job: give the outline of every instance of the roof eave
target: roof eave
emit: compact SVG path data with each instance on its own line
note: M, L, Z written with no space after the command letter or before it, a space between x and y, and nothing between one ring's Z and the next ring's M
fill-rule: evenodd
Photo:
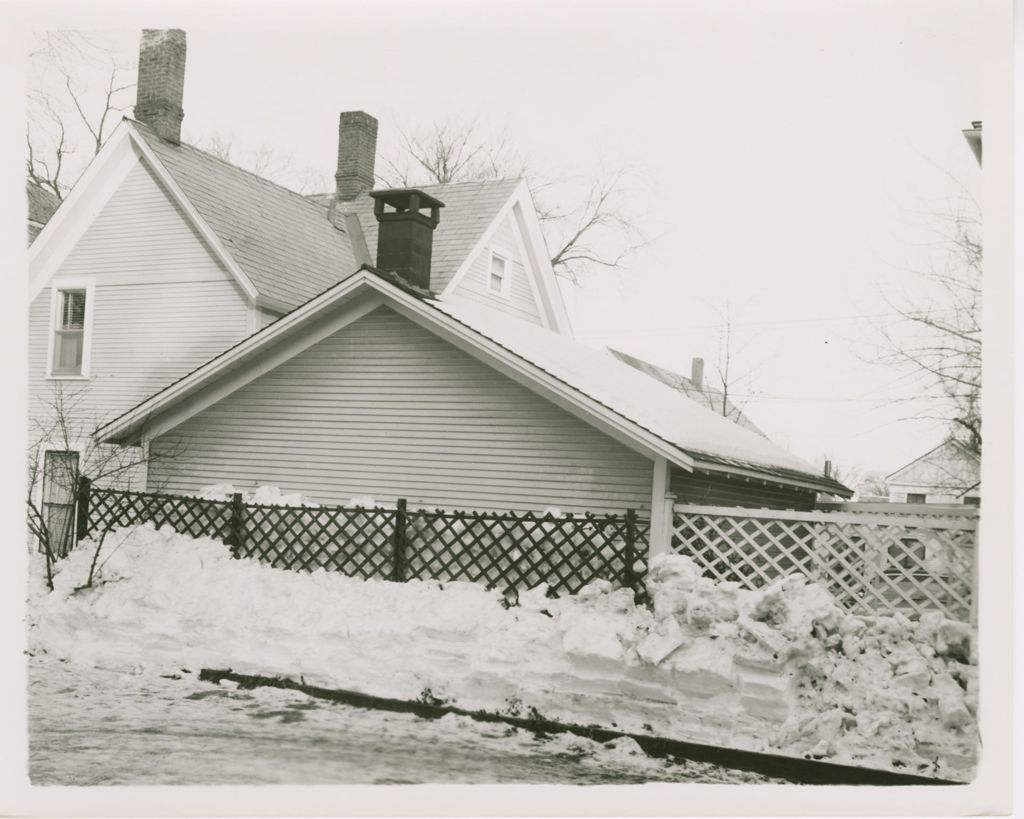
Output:
M847 487L837 481L821 479L809 475L804 478L793 478L760 471L756 464L751 464L747 467L738 467L730 465L718 464L709 461L701 460L698 455L694 460L694 469L735 475L746 478L754 479L776 484L831 494L847 498L852 497L855 493Z

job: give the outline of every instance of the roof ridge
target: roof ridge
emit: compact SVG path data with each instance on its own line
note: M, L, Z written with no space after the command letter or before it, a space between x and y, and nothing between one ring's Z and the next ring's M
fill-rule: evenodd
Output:
M183 147L202 155L221 164L243 173L263 183L274 187L316 207L321 207L318 203L311 201L308 197L315 194L303 194L236 164L228 161L192 144L181 141L175 145L179 148ZM126 116L124 119L149 131L159 138L150 126Z

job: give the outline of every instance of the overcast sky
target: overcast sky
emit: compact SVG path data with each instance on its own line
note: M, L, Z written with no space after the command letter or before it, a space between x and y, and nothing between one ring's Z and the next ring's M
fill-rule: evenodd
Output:
M882 293L937 258L929 213L958 207L965 193L980 197L980 171L960 131L981 116L983 33L980 4L942 0L883 2L762 2L575 4L400 2L345 4L331 13L294 5L288 13L238 15L239 6L215 6L205 18L161 16L137 25L181 25L188 33L184 136L193 142L215 135L232 140L239 151L267 145L329 177L335 166L337 112L361 108L380 118L380 150L393 149L401 129L446 118L475 118L488 128L503 129L520 152L548 175L584 179L609 168L631 167L638 181L631 207L643 220L653 243L616 273L597 273L564 290L575 332L585 343L613 345L686 374L698 354L713 370L726 303L734 324L734 369L748 376L737 389L748 415L775 440L806 459L889 472L941 441L944 429L933 422L903 421L907 408L890 403L907 392L899 373L861 360L874 323L894 320ZM108 35L127 60L135 58L138 29Z

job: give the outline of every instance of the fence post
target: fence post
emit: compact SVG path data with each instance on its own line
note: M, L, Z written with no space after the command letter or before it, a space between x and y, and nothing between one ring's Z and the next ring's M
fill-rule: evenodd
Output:
M229 524L229 537L232 557L237 558L239 557L244 541L244 521L243 523L244 509L243 498L242 494L237 492L233 494L231 502L231 514Z
M631 589L636 593L636 577L635 568L636 555L637 515L635 510L631 508L626 511L625 518L625 537L623 583L626 587Z
M404 582L406 578L407 517L407 500L403 498L397 501L395 528L393 535L393 555L391 580L395 582Z
M88 524L91 495L91 479L85 476L79 476L76 491L76 510L74 540L76 544L88 535Z

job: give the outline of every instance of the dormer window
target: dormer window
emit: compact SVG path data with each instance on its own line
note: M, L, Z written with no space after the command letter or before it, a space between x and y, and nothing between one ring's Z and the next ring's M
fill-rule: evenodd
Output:
M492 251L488 281L488 290L492 293L507 298L509 297L510 281L508 259L502 254Z
M52 331L49 378L87 378L89 374L89 362L94 288L92 280L68 280L54 283L52 291Z

